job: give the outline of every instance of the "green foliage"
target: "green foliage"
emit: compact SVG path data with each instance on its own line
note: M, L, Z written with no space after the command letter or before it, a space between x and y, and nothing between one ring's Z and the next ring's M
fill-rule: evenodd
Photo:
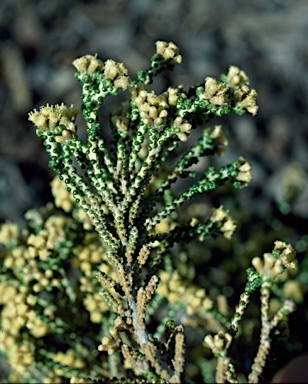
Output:
M188 250L194 252L193 242L221 235L230 240L236 225L222 206L199 214L190 214L188 202L195 196L218 189L227 183L236 188L245 187L251 179L250 166L242 157L217 169L211 166L201 175L194 167L206 157L222 154L228 141L220 125L204 128L204 124L230 113L241 115L247 112L256 115L256 90L251 89L245 72L231 66L219 81L210 77L184 91L183 86L171 87L158 96L149 87L155 76L165 70L171 70L183 59L174 43L157 42L149 68L139 71L135 80L131 80L124 65L110 60L103 62L95 56L87 55L73 61L77 71L75 76L81 86L81 112L85 121L88 136L85 142L78 138L76 119L79 111L72 106L59 105L42 107L28 114L51 159L49 165L59 176L51 183L56 205L50 204L37 212L31 211L26 214L27 225L23 228L7 223L1 228L0 241L6 247L1 251L0 302L2 306L0 348L5 354L11 369L9 380L13 382L69 382L73 383L118 382L162 382L175 383L212 377L208 362L212 358L200 340L201 356L194 369L185 366L185 334L182 322L193 329L202 328L206 343L218 359L216 380L236 382L236 370L229 356L229 349L239 328L240 321L252 295L259 287L268 301L271 287L275 285L275 278L287 268L295 267L294 250L283 242L276 242L274 251L263 262L259 258L247 272L247 283L233 317L228 316L222 306L217 305L204 289L193 281L195 269L189 260ZM110 114L111 144L107 145L104 122L99 121L99 112L106 96L116 96L120 90L126 91L130 98ZM200 130L199 139L175 160L171 156L182 141L186 142L194 129ZM290 302L283 302L271 324L272 328L294 309ZM265 341L261 338L260 353L249 377L255 380L266 357L263 353ZM261 312L269 323L268 302L263 298ZM177 187L184 179L184 189L180 193Z

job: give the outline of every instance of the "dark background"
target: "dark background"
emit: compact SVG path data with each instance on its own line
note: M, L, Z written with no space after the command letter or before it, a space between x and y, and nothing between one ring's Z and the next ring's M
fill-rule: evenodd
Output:
M187 85L203 81L205 76L218 76L232 64L243 68L250 77L251 85L258 90L260 110L256 119L249 116L229 118L226 123L230 145L230 160L242 154L253 166L253 181L245 193L245 206L256 210L258 214L267 215L270 203L281 199L284 172L290 164L301 169L301 188L298 198L292 206L292 213L301 218L308 218L308 190L307 167L308 163L307 130L308 79L307 74L308 52L308 1L266 0L251 1L243 0L153 0L67 1L1 0L0 8L0 220L20 220L25 210L50 200L49 182L54 174L48 169L48 160L41 143L27 119L28 111L45 103L79 103L79 84L73 79L74 69L71 63L75 58L88 53L97 53L103 59L112 58L125 63L132 77L136 70L147 67L150 56L154 53L156 40L174 41L180 47L184 63L172 73L172 82Z

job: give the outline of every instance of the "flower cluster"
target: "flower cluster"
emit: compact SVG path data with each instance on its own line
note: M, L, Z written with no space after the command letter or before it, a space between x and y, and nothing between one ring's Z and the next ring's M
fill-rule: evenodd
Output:
M253 265L260 275L266 278L273 280L279 275L287 268L289 269L297 267L296 255L295 251L292 246L281 241L276 241L274 249L272 253L265 253L263 256L263 261L260 257L255 257L252 261Z
M161 41L157 41L156 44L156 52L162 56L166 62L167 62L173 65L182 63L182 57L179 53L179 48L172 42L166 43L168 42Z
M220 82L214 78L210 77L207 77L205 81L205 92L204 94L205 98L209 100L211 104L214 104L220 106L229 104L228 103L228 87L222 82Z
M253 115L257 115L258 107L256 104L257 92L249 87L249 80L247 74L242 70L234 66L230 66L226 79L227 84L231 87L234 88L234 92L233 96L236 107L246 110Z
M27 224L22 228L9 223L3 224L0 231L0 242L5 248L1 253L0 300L1 310L0 327L0 350L6 354L7 360L11 367L11 372L8 378L8 382L32 382L34 377L39 377L42 382L60 382L82 371L87 375L91 374L88 368L97 365L97 371L101 370L100 365L105 364L98 356L95 345L99 343L99 337L96 333L104 315L109 310L99 295L98 284L92 272L98 269L110 274L112 268L103 262L105 250L100 243L97 235L91 230L84 230L82 224L57 210L51 203L39 211L31 210L26 213Z
M61 105L49 106L49 105L41 107L39 111L35 110L29 114L29 120L34 123L37 128L43 132L53 132L56 142L61 143L71 140L77 136L75 121L77 116L78 112L72 105L69 108L62 103Z
M128 76L128 72L126 68L123 63L118 63L110 59L105 62L103 62L95 56L90 55L86 55L74 60L73 64L77 70L81 75L87 75L91 76L97 73L102 73L107 79L111 80L115 88L127 89L130 83L130 80Z
M143 121L145 125L150 127L154 126L158 126L162 125L164 120L168 115L168 110L169 106L164 95L157 96L153 91L151 92L145 89L141 89L138 93L134 100L139 111L140 117Z

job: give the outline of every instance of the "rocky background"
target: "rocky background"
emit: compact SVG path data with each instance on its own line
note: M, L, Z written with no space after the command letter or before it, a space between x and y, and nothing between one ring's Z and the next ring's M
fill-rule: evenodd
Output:
M97 53L103 59L111 58L124 62L132 75L138 69L146 67L150 56L155 52L154 42L159 39L173 41L180 46L184 63L172 73L172 82L187 85L203 81L205 76L219 76L231 64L239 66L249 74L252 86L258 90L260 107L258 115L254 120L251 116L228 118L226 123L230 141L230 158L242 154L253 164L254 175L245 205L250 207L249 194L254 197L254 205L259 214L267 215L269 205L273 201L279 202L284 213L293 213L301 218L308 218L307 143L308 77L306 71L308 60L308 3L304 0L227 0L155 0L66 1L2 0L0 6L0 219L20 220L24 211L32 206L38 206L50 198L48 183L53 175L48 169L48 160L41 143L27 119L28 111L47 102L79 103L79 85L73 78L74 70L71 63L75 58L88 53ZM293 183L296 195L291 207L284 203L287 183Z
M259 93L259 112L256 118L231 116L224 120L230 144L225 161L232 160L242 154L253 166L253 180L248 188L240 192L237 203L249 216L248 228L255 228L256 223L268 223L268 217L275 218L278 229L286 225L303 260L307 248L308 188L308 95L307 65L308 61L308 2L304 0L121 0L98 1L56 0L1 0L0 5L0 221L10 220L22 222L23 213L29 208L38 207L51 199L49 183L54 173L48 169L48 159L41 142L35 135L34 127L27 121L27 114L32 109L46 103L79 103L79 84L73 79L74 69L70 63L80 55L97 53L102 60L109 58L126 63L132 78L136 70L147 67L150 56L155 52L155 40L175 41L183 56L183 64L168 76L174 84L182 83L186 86L204 81L205 76L219 76L232 64L244 69L250 77L251 84Z

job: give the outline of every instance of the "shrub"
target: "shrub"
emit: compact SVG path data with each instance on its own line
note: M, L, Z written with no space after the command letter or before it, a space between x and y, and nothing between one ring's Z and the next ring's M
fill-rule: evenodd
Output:
M248 378L249 383L258 381L271 345L270 332L295 308L292 300L283 298L283 285L287 278L287 269L297 267L293 247L277 240L272 252L253 259L251 267L247 269L247 282L232 315L228 309L227 299L222 295L215 298L193 278L204 271L197 271L191 255L199 252L194 244L200 241L206 247L207 238L221 236L230 239L237 225L221 205L210 210L205 202L197 205L189 202L193 197L217 190L228 184L236 188L246 187L251 178L251 166L242 156L219 169L210 165L202 175L206 157L223 154L228 142L221 125L203 128L212 120L228 114L257 114L256 91L251 88L245 72L233 66L218 80L208 76L203 83L185 90L182 86L172 87L158 95L149 87L156 75L181 63L182 58L175 44L158 41L149 68L139 71L135 80L130 78L124 64L109 60L103 62L96 56L86 55L73 62L82 90L81 110L86 125L87 139L84 143L78 136L76 119L79 112L74 106L47 105L31 112L29 116L50 157L50 167L58 174L51 184L56 203L26 213L27 225L23 227L8 222L1 227L0 240L4 247L1 251L0 302L2 306L0 347L10 367L8 379L12 382L63 382L80 383L103 382L146 382L189 383L202 375L204 381L213 381L216 361L216 382L238 382L238 373L231 355L242 318L253 292L261 288L261 321L260 342ZM130 96L110 116L111 139L106 141L105 120L101 125L98 116L105 97L117 95L122 89ZM277 296L275 312L270 314L270 300L272 291ZM200 131L198 141L189 145L192 130ZM189 333L186 338L184 324ZM188 362L185 366L185 352Z

